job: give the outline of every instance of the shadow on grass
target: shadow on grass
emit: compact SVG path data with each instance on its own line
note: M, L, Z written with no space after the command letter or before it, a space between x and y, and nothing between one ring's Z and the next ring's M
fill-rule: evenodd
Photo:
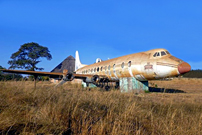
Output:
M182 90L174 89L158 88L154 87L149 87L149 91L152 92L156 92L169 93L187 93L183 91Z

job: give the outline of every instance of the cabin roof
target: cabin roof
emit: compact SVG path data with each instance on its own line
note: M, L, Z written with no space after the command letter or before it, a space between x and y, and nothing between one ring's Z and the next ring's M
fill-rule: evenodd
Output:
M167 51L167 50L163 48L159 48L157 49L153 49L145 52L150 53L151 53L154 52L152 53L163 51Z

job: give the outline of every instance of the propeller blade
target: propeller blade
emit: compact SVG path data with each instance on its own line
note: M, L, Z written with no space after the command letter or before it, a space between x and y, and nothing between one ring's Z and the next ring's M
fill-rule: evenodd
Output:
M62 85L67 81L67 77L68 71L69 70L65 69L63 71L63 77L61 81L55 86L55 88Z
M55 87L57 87L63 85L66 81L64 79L58 83Z
M63 74L63 78L62 79L55 87L55 88L62 85L67 81L66 76L67 75ZM64 71L63 70L63 72L64 72Z

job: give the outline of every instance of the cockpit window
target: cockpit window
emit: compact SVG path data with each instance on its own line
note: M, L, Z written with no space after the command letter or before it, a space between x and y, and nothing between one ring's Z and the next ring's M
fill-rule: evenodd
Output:
M161 53L157 52L152 56L157 57L155 56L160 56L160 54Z
M153 57L157 57L166 55L169 54L169 52L165 51L167 52L163 51L160 51L162 52L156 52L153 56ZM166 54L166 53L167 53L167 54Z
M155 57L157 56L157 52L152 56Z
M167 54L163 51L161 51L161 56L163 56Z

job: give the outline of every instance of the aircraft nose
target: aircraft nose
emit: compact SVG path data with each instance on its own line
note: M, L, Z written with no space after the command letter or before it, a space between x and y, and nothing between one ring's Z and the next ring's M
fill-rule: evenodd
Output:
M188 63L184 62L178 65L178 70L180 74L182 74L190 71L191 69L191 67Z

